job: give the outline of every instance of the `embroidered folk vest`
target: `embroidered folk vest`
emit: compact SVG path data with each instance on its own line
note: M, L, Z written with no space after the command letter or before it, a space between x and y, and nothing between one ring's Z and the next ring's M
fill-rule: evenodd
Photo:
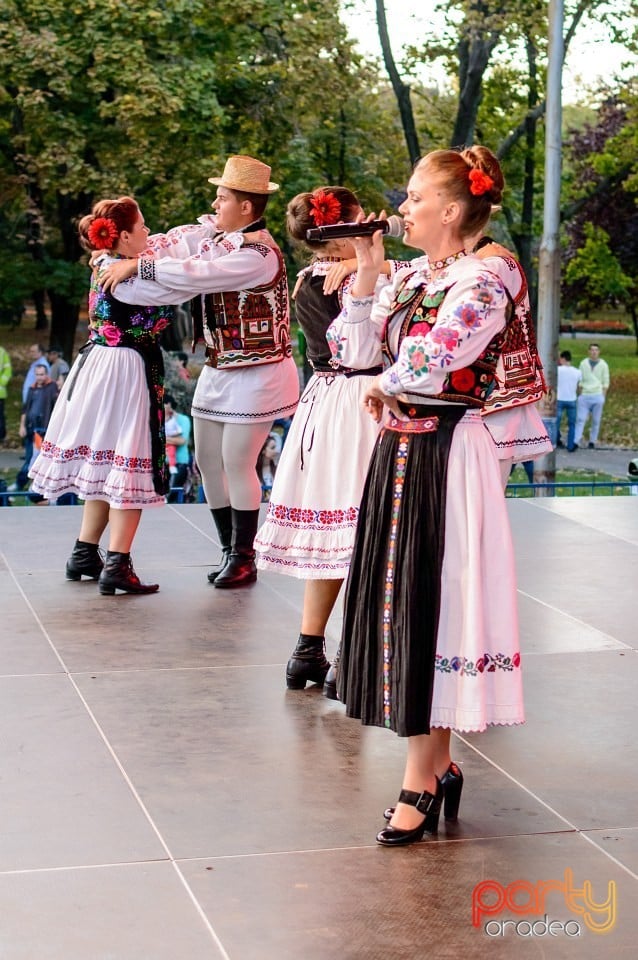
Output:
M496 411L536 402L542 397L547 390L541 362L537 348L528 295L528 287L525 275L519 263L512 258L510 263L520 271L522 283L520 291L513 301L513 315L507 327L507 333L496 369L496 388L487 399L484 411L485 415Z
M203 338L207 346L207 364L220 369L226 369L280 362L292 354L289 325L289 304L287 280L283 257L278 247L259 242L244 245L257 249L264 257L270 249L276 254L280 266L276 275L269 283L248 290L216 292L204 296L204 317L194 302L193 322L194 328L194 343Z
M477 408L483 408L496 385L496 369L507 333L507 328L498 333L478 357L466 367L451 372L447 375L442 391L437 394L423 394L424 397L458 403ZM388 339L391 318L404 312L398 333L399 346L406 336L426 335L435 327L439 308L445 297L453 287L454 283L430 296L424 287L406 288L406 283L413 274L409 274L404 279L389 310L382 336L382 349L385 367L392 365L395 361Z

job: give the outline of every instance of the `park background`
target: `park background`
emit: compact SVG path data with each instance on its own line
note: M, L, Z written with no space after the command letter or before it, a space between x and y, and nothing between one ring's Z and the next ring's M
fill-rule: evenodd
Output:
M4 0L0 13L0 56L4 65L0 85L0 342L11 353L14 375L7 404L10 445L18 446L19 390L27 364L27 348L32 342L59 343L70 361L84 339L88 265L77 241L76 222L99 197L132 194L138 199L151 230L163 230L208 212L213 195L207 178L220 172L229 153L249 153L267 161L282 189L269 203L268 224L285 251L291 279L306 260L284 235L285 204L298 192L325 183L343 183L357 192L367 210L397 209L414 160L433 148L483 142L501 158L508 184L502 211L494 219L489 232L517 253L527 274L534 304L543 207L545 78L547 62L547 4L533 0L459 0L426 6L398 0L340 3L335 0L218 0L167 0L163 3L80 0ZM638 162L637 3L580 0L565 3L566 87L563 117L562 236L562 342L579 362L590 339L599 340L613 376L600 439L604 444L637 449ZM405 257L407 251L397 242L388 245L390 255Z

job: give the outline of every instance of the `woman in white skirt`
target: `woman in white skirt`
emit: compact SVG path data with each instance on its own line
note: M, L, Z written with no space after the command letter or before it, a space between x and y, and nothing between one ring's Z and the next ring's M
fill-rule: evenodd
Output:
M444 798L446 819L457 817L463 778L450 756L450 730L481 731L491 724L516 724L524 721L518 636L514 558L496 451L480 411L494 386L497 363L504 345L511 305L501 280L465 249L469 239L486 225L492 205L500 202L504 181L496 156L484 147L433 152L416 165L403 206L406 242L427 254L397 274L391 287L373 296L383 252L381 234L355 240L359 269L340 316L327 332L346 364L372 362L381 344L386 370L367 387L366 402L376 420L386 405L390 410L373 454L363 496L346 595L338 689L348 715L407 737L407 761L398 804L385 812L391 823L376 835L379 843L391 846L411 843L436 830Z
M78 539L66 566L66 578L77 581L85 576L98 581L100 594L113 595L117 589L131 595L157 592L158 584L143 584L133 569L130 553L143 508L163 505L168 487L168 471L165 451L163 391L163 362L158 338L171 319L171 308L124 305L103 290L99 281L99 269L115 259L138 256L147 246L148 229L136 201L127 196L114 200L101 200L79 224L80 240L86 251L104 251L95 261L89 297L89 341L82 349L61 391L39 454L30 471L33 490L52 500L70 491L85 500ZM104 564L99 552L99 541L108 524L109 544Z
M327 186L297 195L287 206L287 227L292 238L305 244L314 253L313 263L300 274L295 297L297 319L307 341L307 357L314 371L301 398L277 468L266 519L256 537L257 567L306 580L300 636L286 667L286 682L289 689L303 689L307 682L324 683L326 696L337 697L332 674L326 679L330 666L325 654L325 629L349 566L361 496L371 452L378 435L378 425L364 412L362 401L369 382L382 369L378 360L369 367L344 366L338 357L332 357L325 337L327 328L342 308L344 292L352 281L355 251L347 238L315 243L305 240L308 228L354 221L362 212L358 199L350 190L337 186ZM380 287L396 266L385 260Z

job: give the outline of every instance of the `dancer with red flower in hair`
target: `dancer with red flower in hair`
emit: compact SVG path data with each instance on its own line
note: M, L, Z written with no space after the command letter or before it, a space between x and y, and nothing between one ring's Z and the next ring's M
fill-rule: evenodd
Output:
M94 256L89 301L89 336L68 376L55 407L40 452L31 469L32 490L51 499L73 492L84 500L80 533L66 566L67 579L78 581L84 576L97 581L101 594L112 595L118 590L128 594L146 594L158 591L158 584L141 583L133 568L130 553L143 508L163 505L168 488L168 472L165 449L163 393L164 371L158 336L171 320L171 308L122 304L103 289L98 272L107 264L123 258L136 258L145 250L149 231L136 201L127 196L114 200L102 200L79 223L80 242ZM100 555L99 542L108 524L109 540L105 563Z
M325 683L324 694L336 699L334 672L325 656L325 630L350 563L362 490L370 457L379 428L366 414L361 403L368 385L381 369L380 360L365 366L355 363L347 367L331 354L325 332L342 307L344 295L354 278L355 252L351 240L307 241L306 232L310 228L354 221L363 214L359 201L349 189L339 186L326 186L295 196L287 207L288 234L311 250L314 259L299 275L295 295L297 320L307 340L307 355L314 372L303 393L279 461L266 519L255 540L258 567L306 580L300 635L286 668L286 682L289 689L304 689L307 682ZM401 264L384 260L376 283L380 289Z
M383 258L382 234L354 240L359 267L342 312L326 335L337 344L343 364L373 365L383 356L385 371L369 383L364 400L375 421L385 417L366 480L346 594L338 691L349 715L407 737L407 760L398 803L384 812L390 823L377 834L377 842L389 846L407 845L437 830L442 804L446 820L456 820L463 781L461 770L450 758L451 731L478 732L493 724L515 725L524 721L518 635L514 559L496 449L481 413L496 384L496 371L513 309L501 279L467 250L468 241L482 231L494 205L500 202L504 181L497 158L484 147L435 151L416 164L401 211L405 225L405 242L426 254L398 273L391 286L375 295L376 278Z

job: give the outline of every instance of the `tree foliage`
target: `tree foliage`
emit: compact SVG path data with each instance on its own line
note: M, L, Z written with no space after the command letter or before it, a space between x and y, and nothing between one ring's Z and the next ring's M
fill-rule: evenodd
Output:
M76 221L99 197L132 194L142 205L147 222L156 229L189 220L208 209L212 195L207 176L221 171L226 156L233 152L257 154L273 166L274 178L305 189L328 177L355 185L370 179L369 194L382 196L382 183L373 173L373 152L356 149L370 132L354 124L357 99L369 74L360 67L338 16L338 0L171 0L153 0L5 0L0 15L0 56L6 67L0 87L0 189L7 202L0 217L0 236L9 240L15 257L29 257L40 279L30 281L47 289L52 315L52 335L70 352L79 303L85 298L87 277L76 233ZM6 295L13 303L23 294L17 282ZM285 197L274 203L274 215L281 219Z
M562 297L566 304L591 306L612 300L624 304L632 318L638 338L638 154L638 85L632 83L621 95L604 95L594 121L570 133L566 143L569 175L567 186L565 258L568 264L563 283Z

